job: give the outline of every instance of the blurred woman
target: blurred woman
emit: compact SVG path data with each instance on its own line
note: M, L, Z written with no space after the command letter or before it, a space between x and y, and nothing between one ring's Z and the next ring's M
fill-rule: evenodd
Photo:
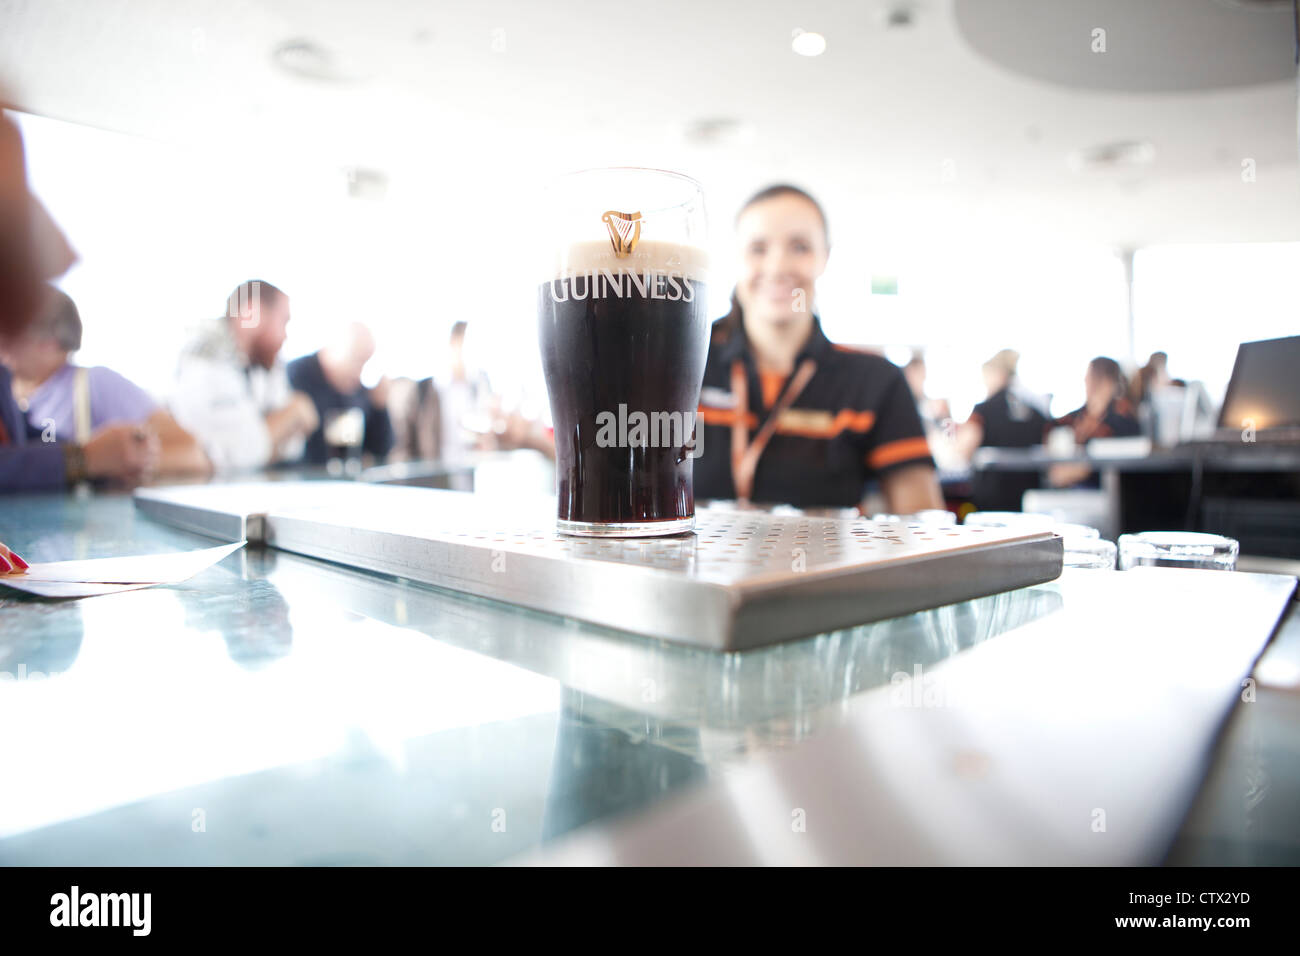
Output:
M829 251L827 220L820 206L809 194L791 185L776 185L760 191L743 206L735 222L742 264L729 315L714 324L700 401L704 448L694 467L696 497L786 504L811 508L862 506L869 481L878 480L889 512L904 514L943 506L934 466L912 393L901 371L882 357L832 344L823 333L816 311L815 284L826 268Z
M959 427L958 444L965 458L969 459L978 447L998 447L1023 448L1041 444L1050 420L1040 407L1036 397L1019 388L1016 376L1019 353L1011 349L1002 349L981 367L988 398L974 407L967 421Z
M1011 349L1003 349L983 364L982 370L988 397L974 407L967 421L959 427L957 437L958 452L968 462L979 447L1010 448L1026 448L1041 444L1051 421L1041 408L1037 397L1020 388L1016 375L1019 353ZM977 509L987 511L1020 511L1025 491L1039 488L1038 471L997 471L980 469L972 473L972 498Z
M118 423L145 425L158 437L160 448L157 470L160 475L205 475L211 473L210 463L195 439L138 386L110 368L77 366L69 358L81 347L82 324L75 302L62 291L50 288L47 308L23 333L0 344L0 358L12 371L14 395L26 416L28 428L46 440L72 440L85 443L103 426Z
M1093 438L1132 437L1140 435L1141 431L1135 410L1127 397L1127 386L1121 368L1115 360L1107 357L1096 357L1089 363L1085 376L1085 405L1052 422L1054 427L1068 427L1073 430L1077 444L1083 445ZM1086 464L1060 463L1049 468L1048 481L1054 487L1066 487L1086 481L1092 476L1092 469Z
M1126 395L1127 389L1123 374L1118 363L1111 358L1097 357L1090 362L1085 375L1085 405L1054 421L1055 426L1068 426L1074 430L1076 441L1082 445L1092 438L1109 437L1129 437L1139 435L1140 430L1133 406Z
M16 126L0 112L0 342L19 337L47 305L46 281L63 273L76 258L63 236L28 190L21 139ZM13 396L10 371L0 363L0 493L18 490L61 489L89 477L115 477L127 483L139 482L152 468L158 448L136 425L108 426L84 444L30 441L24 418ZM0 544L0 573L19 573L26 566L22 559Z

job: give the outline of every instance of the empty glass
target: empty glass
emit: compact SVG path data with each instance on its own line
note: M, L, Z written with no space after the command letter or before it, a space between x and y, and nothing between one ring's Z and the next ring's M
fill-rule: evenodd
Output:
M1067 540L1076 539L1100 539L1101 535L1098 529L1080 524L1058 522L1053 525L1054 532Z
M871 516L872 522L896 523L943 527L949 527L957 524L957 518L955 513L940 509L926 509L915 513L899 515L883 513L877 513Z
M1119 539L1119 569L1126 570L1141 566L1146 566L1235 570L1240 545L1234 539L1207 533L1168 531L1155 531L1122 535Z
M1053 530L1056 523L1050 515L1040 513L1020 512L976 511L967 515L963 524L970 527L1022 529L1026 531L1042 530L1047 531Z
M1094 537L1064 537L1064 567L1071 568L1114 570L1116 566L1117 547L1114 543Z

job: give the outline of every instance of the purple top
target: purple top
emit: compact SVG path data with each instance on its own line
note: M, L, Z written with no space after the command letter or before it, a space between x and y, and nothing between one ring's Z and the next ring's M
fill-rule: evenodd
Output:
M145 391L118 373L106 367L94 367L87 369L92 431L106 424L118 422L143 423L155 412L157 405ZM42 431L52 420L55 436L61 440L75 440L74 384L77 367L68 363L52 374L29 397L26 420L34 430Z
M11 376L8 368L0 363L0 494L18 491L51 490L65 490L65 456L59 444L52 442L29 441L22 414L13 398Z

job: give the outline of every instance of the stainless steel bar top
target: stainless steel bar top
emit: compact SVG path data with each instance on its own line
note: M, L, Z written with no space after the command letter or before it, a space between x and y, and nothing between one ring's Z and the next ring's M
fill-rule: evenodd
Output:
M136 506L158 520L225 539L238 535L281 549L637 633L724 651L742 650L936 607L1055 579L1062 568L1062 542L1050 533L775 515L755 512L700 511L695 533L663 538L587 539L557 535L547 499L507 504L458 492L315 481L151 489L136 492Z
M493 863L551 845L566 859L648 859L653 849L638 831L562 848L556 839L599 821L633 820L660 805L694 816L713 782L750 803L694 828L696 858L878 862L1156 862L1208 759L1219 727L1296 584L1292 577L1202 571L1065 571L1056 581L734 654L647 638L270 548L244 548L185 584L54 603L11 591L0 600L0 865L219 865ZM1259 700L1235 707L1247 731L1214 777L1229 784L1200 819L1200 862L1295 862L1295 691L1266 691L1261 671ZM6 500L4 542L34 561L192 550L211 541L150 519L124 495L14 497ZM658 831L663 859L684 847L681 832ZM791 831L794 810L804 811L805 831ZM1265 767L1270 787L1254 786Z

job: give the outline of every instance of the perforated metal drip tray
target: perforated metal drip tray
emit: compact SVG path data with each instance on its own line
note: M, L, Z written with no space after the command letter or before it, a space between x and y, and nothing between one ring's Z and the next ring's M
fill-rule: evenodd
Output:
M1051 533L784 516L746 512L700 511L695 535L649 539L578 539L555 534L550 504L543 501L507 506L461 493L418 488L357 485L349 482L279 482L147 489L135 493L137 508L159 520L230 541L245 537L284 550L508 602L618 629L719 650L739 650L798 638L1052 580L1062 569L1062 541Z

